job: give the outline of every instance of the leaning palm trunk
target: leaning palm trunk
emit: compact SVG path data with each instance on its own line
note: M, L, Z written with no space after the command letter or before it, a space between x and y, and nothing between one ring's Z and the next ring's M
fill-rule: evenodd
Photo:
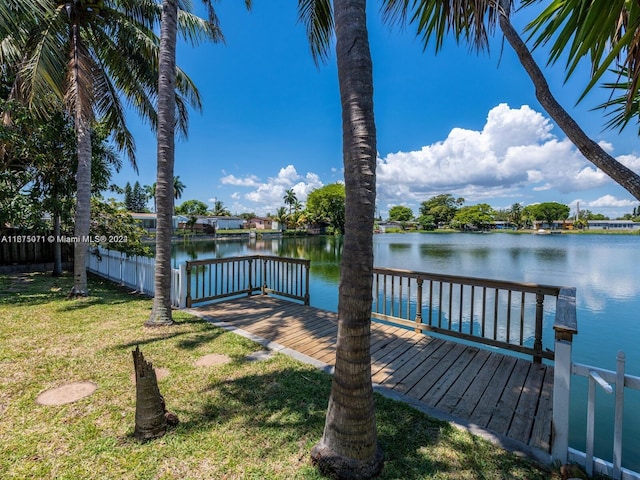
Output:
M157 211L156 248L155 293L151 315L144 325L151 326L172 325L171 298L171 245L174 193L173 189L174 173L175 135L175 94L176 70L177 1L173 0L163 0L161 24L161 33L158 94L158 137L156 199Z
M502 9L499 19L500 27L507 40L518 56L521 63L534 84L536 97L542 106L568 137L587 159L611 178L623 187L636 198L640 200L640 176L622 164L610 155L599 145L588 137L580 127L555 99L551 92L544 76L527 47L513 27L509 18L509 9L508 2L501 0L499 2Z
M375 209L376 136L373 111L373 88L372 69L365 15L366 0L334 0L338 71L342 106L343 150L346 190L346 217L345 238L341 267L338 313L339 320L334 374L323 436L321 440L312 450L312 460L323 473L335 478L371 478L379 473L383 465L383 454L377 441L374 400L371 375L370 334L372 295L373 253L373 224Z

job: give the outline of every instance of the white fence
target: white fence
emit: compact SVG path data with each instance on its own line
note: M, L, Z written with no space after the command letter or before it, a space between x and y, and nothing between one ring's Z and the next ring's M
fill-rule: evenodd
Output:
M97 250L91 249L87 257L87 270L102 277L145 294L153 296L155 292L154 284L155 264L155 258L134 256L130 257L123 253L99 248ZM171 301L173 306L180 308L186 307L186 293L184 264L178 269L172 269L171 290Z
M572 374L588 378L588 386L586 438L586 453L570 448L568 454L568 460L580 464L585 467L590 476L596 473L604 474L615 480L640 480L640 473L629 470L622 467L623 416L625 403L625 389L640 390L640 378L625 374L625 356L623 352L619 352L617 358L617 366L616 371L612 371L576 363L572 363ZM608 462L594 456L595 437L595 413L596 387L601 387L606 393L614 395L614 410L613 449L612 462ZM637 414L636 409L628 407L628 413Z

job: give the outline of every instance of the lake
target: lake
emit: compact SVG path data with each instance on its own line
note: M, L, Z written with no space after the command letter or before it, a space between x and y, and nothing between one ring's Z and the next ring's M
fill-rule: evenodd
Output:
M615 371L617 351L622 350L626 353L627 373L640 376L640 239L640 235L541 235L498 233L477 234L449 233L405 233L374 235L374 266L427 272L575 287L579 333L573 340L574 361ZM311 260L310 296L312 306L337 312L338 297L339 265L342 249L341 237L272 238L179 244L174 246L173 261L175 265L191 259L257 254L270 254ZM640 472L640 416L634 414L640 407L640 392L627 390L623 461L624 466ZM585 451L584 426L586 415L586 379L574 377L572 381L571 446ZM610 460L613 417L613 397L598 388L596 438L603 441L596 448L596 455ZM546 334L552 337L551 326L546 324Z

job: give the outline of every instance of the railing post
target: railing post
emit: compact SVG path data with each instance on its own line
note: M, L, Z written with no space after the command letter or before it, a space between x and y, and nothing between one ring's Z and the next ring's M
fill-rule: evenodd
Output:
M266 295L267 293L267 264L268 260L264 257L261 256L262 268L262 281L263 279L262 286L262 295Z
M617 357L615 396L614 439L612 460L613 466L612 479L619 480L621 477L622 451L622 433L623 423L625 371L625 353L619 350Z
M544 306L544 294L540 293L536 293L536 308L535 331L534 345L533 346L534 350L534 354L533 363L542 363L542 332L543 328Z
M248 262L248 271L249 269L248 276L248 296L252 296L253 286L253 277L252 273L253 269L253 259L249 257Z
M415 321L417 325L415 329L415 333L422 333L422 330L419 325L422 324L422 319L423 285L423 279L418 277L417 282L417 287L416 310L416 314Z
M308 262L304 264L305 272L305 286L304 301L304 305L310 305L309 283L310 279L310 262Z
M575 297L575 288L561 289L557 298L556 309L556 317L554 325L555 337L555 356L552 415L552 438L551 453L554 460L563 464L567 463L569 443L569 424L570 390L572 367L572 343L573 335L577 334L577 327Z
M191 285L191 272L192 268L190 262L187 261L185 266L186 274L186 305L188 309L192 306Z

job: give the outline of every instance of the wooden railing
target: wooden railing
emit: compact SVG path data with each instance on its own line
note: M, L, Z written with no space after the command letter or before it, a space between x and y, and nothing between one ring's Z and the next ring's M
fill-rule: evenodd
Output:
M418 332L433 332L529 355L537 362L555 357L553 351L543 345L543 323L546 297L558 297L561 287L528 283L509 282L487 279L382 268L374 268L372 318L413 328Z
M264 295L271 294L297 300L309 306L309 260L272 256L254 255L249 256L199 260L186 262L186 303L188 308L195 304L240 295L251 295L258 292Z

